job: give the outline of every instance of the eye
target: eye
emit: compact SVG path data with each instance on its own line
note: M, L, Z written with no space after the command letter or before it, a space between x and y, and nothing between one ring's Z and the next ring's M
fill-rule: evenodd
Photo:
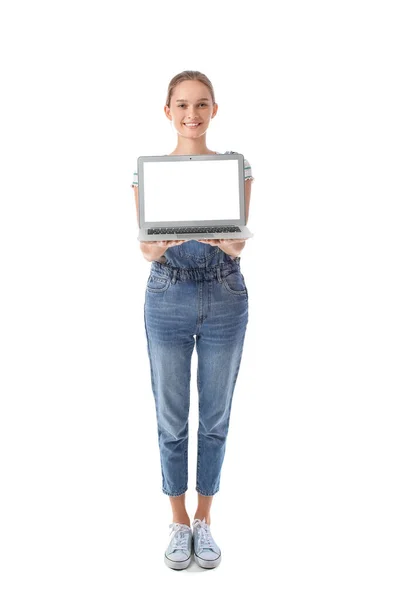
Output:
M205 103L200 103L200 106L205 105L203 106L207 106L207 104ZM179 104L181 105L178 105L178 107L182 107L186 105L183 104Z

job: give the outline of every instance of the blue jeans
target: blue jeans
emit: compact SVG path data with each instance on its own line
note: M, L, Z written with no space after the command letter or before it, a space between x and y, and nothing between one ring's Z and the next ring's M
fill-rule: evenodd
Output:
M233 394L239 370L248 318L248 292L240 267L240 258L233 259L215 247L195 242L199 246L207 247L209 252L197 248L194 258L196 266L187 266L194 256L184 252L185 244L168 249L169 259L165 265L153 260L146 288L144 315L152 388L155 401L162 476L162 492L170 496L182 495L188 488L188 422L190 397L191 359L195 342L198 355L197 383L199 400L199 416L196 489L201 495L211 496L218 492L227 438Z

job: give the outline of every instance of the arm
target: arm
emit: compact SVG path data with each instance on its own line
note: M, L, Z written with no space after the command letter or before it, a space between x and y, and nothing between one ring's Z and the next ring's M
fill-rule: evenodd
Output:
M156 252L150 252L156 250L156 247L150 248L149 245L142 242L140 242L140 248L144 257L147 261L157 260L161 254L158 256L152 255ZM138 189L138 185L132 185L134 192L136 208L137 222L139 227L139 208ZM157 251L160 249L158 247Z
M245 185L245 225L247 225L248 221L251 192L251 186L253 179L246 179L244 183Z
M220 249L227 254L231 256L235 257L239 256L245 245L245 241L241 240L234 242L229 241L225 240L218 244L217 244ZM251 184L254 179L248 179L244 181L245 189L245 224L247 225L248 220L250 200L251 194Z
M140 242L140 249L144 257L147 261L151 262L160 258L169 247L182 244L186 240L181 240L177 241L173 240L171 241L149 242ZM133 185L134 190L136 207L137 219L138 227L139 225L139 210L138 187Z
M138 190L138 186L134 185L132 185L133 189L134 189L135 201L136 207L137 221L138 227L140 226L139 223L139 205Z
M158 260L162 255L164 253L164 249L159 246L146 242L140 242L140 249L145 259L150 262L154 260ZM134 191L136 208L137 222L139 227L139 209L138 186L133 185Z

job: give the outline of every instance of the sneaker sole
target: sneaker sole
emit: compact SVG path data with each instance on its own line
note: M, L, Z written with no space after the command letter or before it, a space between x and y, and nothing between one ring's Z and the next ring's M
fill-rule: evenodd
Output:
M217 567L220 564L221 560L221 554L217 559L213 560L206 560L202 559L195 554L194 553L194 557L196 564L203 568L204 568L208 569Z
M178 561L180 562L170 560L165 554L164 556L164 561L166 565L170 568L174 570L180 570L184 569L188 567L191 561L191 555L187 560L183 561Z

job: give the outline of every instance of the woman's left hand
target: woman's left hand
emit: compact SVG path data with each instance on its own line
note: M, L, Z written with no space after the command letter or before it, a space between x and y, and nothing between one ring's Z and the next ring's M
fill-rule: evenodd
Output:
M209 239L203 240L205 239L199 239L198 241L203 243L207 243L213 246L218 246L222 251L231 256L235 258L240 255L240 253L243 248L245 244L245 239Z

